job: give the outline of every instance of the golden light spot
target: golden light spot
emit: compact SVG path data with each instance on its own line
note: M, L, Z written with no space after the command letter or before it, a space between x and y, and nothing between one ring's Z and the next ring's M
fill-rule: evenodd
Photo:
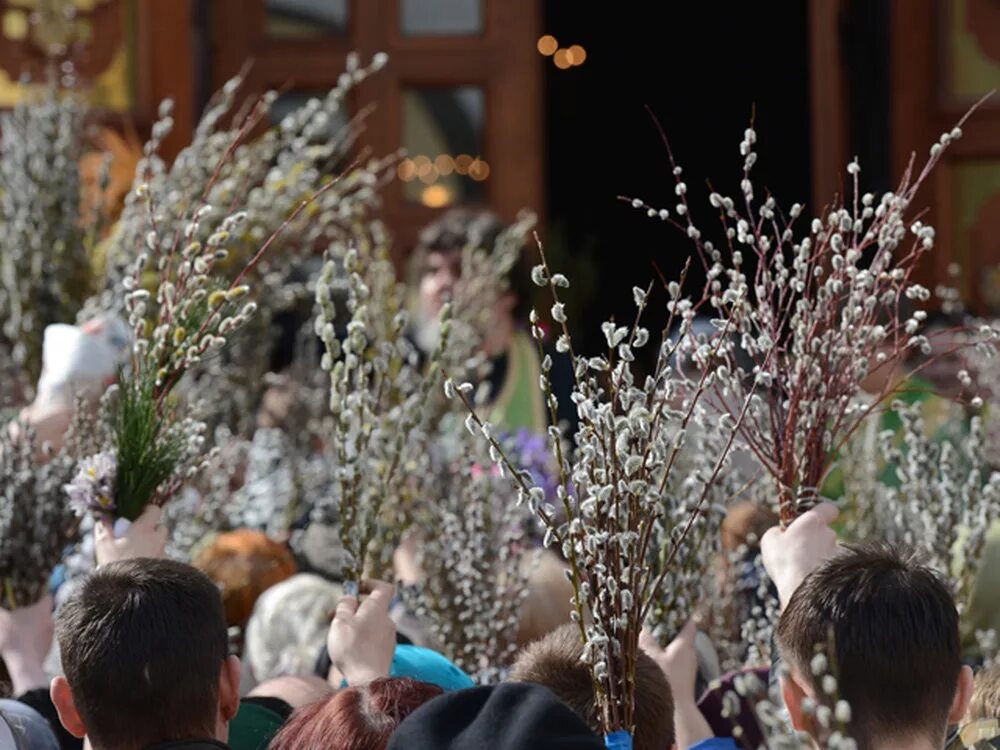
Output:
M21 11L15 10L9 10L4 13L2 22L3 36L10 40L17 41L24 40L27 36L29 27L27 15Z
M539 53L545 56L550 56L554 54L558 48L558 43L555 37L551 35L544 35L538 39L537 48Z
M448 205L453 201L454 196L451 190L444 185L436 184L424 188L421 193L421 200L424 205L433 208L440 208Z
M413 180L416 175L416 167L414 161L408 158L400 162L397 167L397 174L400 179L407 182Z
M418 177L422 177L430 172L434 168L431 159L425 155L418 155L413 160L416 174Z
M434 161L434 165L439 175L446 176L451 174L455 169L455 162L449 154L439 154Z
M462 176L468 174L469 167L473 161L473 158L467 154L460 154L454 159L455 165L455 171Z
M481 182L488 178L490 173L490 168L487 162L483 160L477 159L469 166L469 175L474 181Z
M419 179L426 184L434 183L438 178L438 172L432 163L430 168L419 174Z
M585 48L580 45L574 45L568 48L568 52L570 55L572 64L576 66L581 65L586 60L587 54Z
M560 49L554 54L553 61L557 68L562 69L567 69L573 65L573 63L569 51L566 49Z

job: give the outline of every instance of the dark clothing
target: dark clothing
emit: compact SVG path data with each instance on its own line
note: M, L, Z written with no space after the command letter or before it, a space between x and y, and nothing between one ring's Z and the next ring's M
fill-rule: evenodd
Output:
M766 743L756 716L754 707L759 696L740 696L733 685L736 672L725 676L719 681L711 686L698 700L697 706L716 737L733 737L735 728L740 727L744 733L736 741L739 746L753 750ZM727 716L723 709L723 698L727 691L739 696L739 713L735 716ZM767 686L769 678L769 670L765 668L752 670L763 685Z
M408 716L398 727L389 742L387 750L413 750L417 748L444 750L603 750L605 744L571 709L560 701L546 688L528 683L504 683L493 686L472 688L442 695L426 703Z
M238 712L229 725L229 746L234 750L265 750L292 712L292 707L283 700L273 697L249 697L241 700Z
M231 747L213 739L195 739L175 741L148 746L145 750L209 750L223 748L230 750L263 750L292 712L292 707L280 699L267 697L252 697L241 700L239 713L229 725L230 741L236 743ZM82 750L83 740L72 735L62 726L48 689L42 688L30 691L19 697L18 701L30 706L47 719L58 741L61 750Z

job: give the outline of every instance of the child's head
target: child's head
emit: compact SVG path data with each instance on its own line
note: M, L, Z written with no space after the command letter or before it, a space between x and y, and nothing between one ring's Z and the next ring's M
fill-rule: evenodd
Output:
M887 546L867 545L847 549L812 572L794 592L776 628L777 645L791 672L782 679L782 688L794 725L801 730L811 728L800 707L805 696L821 702L830 701L812 664L818 651L830 656L828 673L835 676L838 686L832 698L846 700L851 708L850 736L864 749L889 740L926 738L938 748L943 742L948 724L962 718L971 692L971 670L962 666L957 612L949 588L933 570Z
M582 718L596 731L600 731L593 685L590 669L582 660L583 648L579 628L575 625L564 625L526 648L520 653L511 670L510 681L527 682L545 686ZM639 651L636 666L636 689L634 746L636 750L661 750L669 747L674 743L673 702L669 685L659 666L643 652Z

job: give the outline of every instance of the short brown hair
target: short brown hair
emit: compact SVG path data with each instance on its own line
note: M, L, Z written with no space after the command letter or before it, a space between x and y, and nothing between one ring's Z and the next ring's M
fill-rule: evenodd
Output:
M192 567L170 560L141 558L106 564L87 577L62 607L55 622L62 664L75 704L95 748L133 748L185 738L214 736L218 711L220 673L227 655L227 628L220 594L210 579Z
M1000 719L1000 663L982 669L975 675L973 693L966 719L972 721L983 719Z
M791 598L778 623L775 636L781 655L800 677L818 687L809 665L817 652L831 647L835 656L830 670L837 678L839 697L851 705L850 735L861 748L873 746L878 740L925 735L935 743L942 743L962 666L958 616L952 595L938 574L911 555L881 543L850 547L809 574Z
M561 627L525 648L518 656L511 670L510 681L535 683L547 687L597 732L601 732L590 669L582 660L583 648L578 626L570 624ZM662 671L652 659L640 650L636 664L636 692L634 750L662 750L674 744L673 703L670 688Z

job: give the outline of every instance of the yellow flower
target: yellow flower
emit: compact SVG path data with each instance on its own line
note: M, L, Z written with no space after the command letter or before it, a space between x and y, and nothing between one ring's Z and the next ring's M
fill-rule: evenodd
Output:
M234 301L239 299L247 294L249 290L249 287L245 285L241 285L229 290L225 295L226 300L230 301Z

